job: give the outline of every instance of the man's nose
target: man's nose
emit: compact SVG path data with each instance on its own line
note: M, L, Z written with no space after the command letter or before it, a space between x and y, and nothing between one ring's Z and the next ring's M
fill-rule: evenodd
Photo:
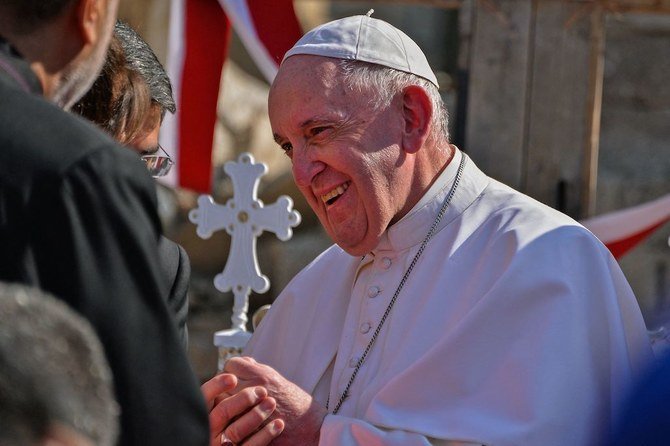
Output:
M325 164L321 161L315 158L314 153L310 153L310 151L303 148L298 150L294 149L292 160L292 170L295 183L300 187L309 187L312 183L314 177L324 170Z

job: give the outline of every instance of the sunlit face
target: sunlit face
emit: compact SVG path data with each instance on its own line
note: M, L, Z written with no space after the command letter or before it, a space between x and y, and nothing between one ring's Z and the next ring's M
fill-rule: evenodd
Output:
M387 227L402 217L410 188L412 161L401 148L403 121L400 102L397 98L386 109L375 111L366 100L370 93L356 94L346 90L339 80L339 74L335 60L328 58L302 55L290 57L283 63L270 91L269 102L269 115L275 139L291 159L294 180L332 239L350 255L362 255L375 248Z
M107 0L106 7L102 8L99 23L98 38L96 42L92 42L92 46L89 52L80 54L81 57L75 58L63 71L60 83L54 92L51 99L62 108L69 110L92 86L104 63L116 19L119 0Z

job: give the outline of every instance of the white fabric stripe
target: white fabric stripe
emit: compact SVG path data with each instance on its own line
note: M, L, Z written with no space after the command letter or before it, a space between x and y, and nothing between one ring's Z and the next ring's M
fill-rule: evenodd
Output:
M605 244L615 241L622 240L646 230L663 221L670 218L670 193L662 197L644 204L639 205L595 217L580 222L595 235Z
M159 137L160 144L166 149L175 162L175 165L167 176L157 179L163 184L173 187L179 186L178 165L180 156L179 137L179 119L181 108L181 95L182 75L184 62L185 40L185 0L171 0L168 44L167 71L170 78L177 107L175 114L167 113L163 121Z
M252 20L248 5L246 0L219 0L230 20L233 26L246 48L252 58L269 83L271 83L276 75L279 66L273 60L266 49L265 45L261 42L257 34L255 26Z

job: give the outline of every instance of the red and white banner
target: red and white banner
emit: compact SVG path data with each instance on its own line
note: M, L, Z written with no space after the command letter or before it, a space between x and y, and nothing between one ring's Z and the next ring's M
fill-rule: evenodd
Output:
M302 35L302 32L293 7L293 0L274 0L270 2L266 0L219 0L226 13L230 19L236 32L259 69L270 84L273 80L284 55Z
M187 188L203 193L211 193L212 165L212 148L222 70L227 54L232 25L260 70L270 83L273 79L283 55L301 36L302 32L294 11L293 0L172 0L171 7L167 68L173 87L177 108L175 115L166 115L160 137L161 144L168 149L177 165L163 180L165 184Z
M640 205L588 219L580 222L603 242L617 259L621 257L664 224L670 221L670 193L653 201Z

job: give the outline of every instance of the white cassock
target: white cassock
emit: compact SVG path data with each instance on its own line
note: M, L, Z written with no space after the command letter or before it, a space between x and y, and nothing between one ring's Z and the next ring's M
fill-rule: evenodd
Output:
M634 377L652 357L643 319L633 293L612 255L591 233L570 218L484 175L468 158L462 178L443 220L409 277L338 414L325 416L319 445L456 445L460 444L570 446L591 444L610 426L619 401ZM423 240L453 182L462 153L458 153L421 201L400 221L389 228L379 245L365 257L352 257L334 245L298 274L280 295L247 346L245 354L271 366L324 404L329 400L332 411L400 281Z

